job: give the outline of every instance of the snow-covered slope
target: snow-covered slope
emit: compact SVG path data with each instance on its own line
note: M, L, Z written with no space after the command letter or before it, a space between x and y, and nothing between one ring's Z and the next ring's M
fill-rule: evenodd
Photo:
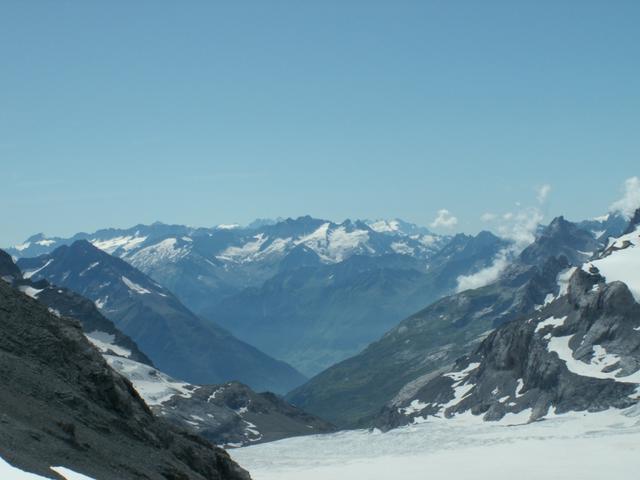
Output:
M598 273L604 277L607 282L620 281L624 282L629 288L637 302L640 302L640 227L634 226L631 232L625 234L617 238L611 238L604 252L599 255L597 259L583 264L582 269L589 273Z
M334 431L334 427L328 423L297 408L290 405L272 393L257 393L241 383L233 382L217 385L195 385L175 379L152 367L130 359L104 353L104 357L110 367L130 380L136 390L155 414L175 424L199 434L216 444L228 447L235 447L296 436L330 432Z
M478 421L468 417L450 421L433 419L423 424L400 428L385 433L364 430L339 432L335 434L291 439L233 450L232 457L251 470L253 480L352 480L356 479L385 480L392 478L410 479L495 480L566 480L570 479L597 480L608 478L619 480L634 480L638 477L637 459L640 454L640 424L637 407L625 411L611 410L594 414L576 413L554 416L543 421L525 425L512 425L517 422L490 423Z

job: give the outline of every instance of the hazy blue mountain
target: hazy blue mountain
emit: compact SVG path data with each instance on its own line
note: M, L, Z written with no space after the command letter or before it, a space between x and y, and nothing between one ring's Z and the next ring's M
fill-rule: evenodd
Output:
M432 256L429 263L411 256L392 253L378 256L354 255L339 263L324 264L316 259L311 251L300 252L298 268L287 268L265 282L262 286L248 289L226 299L205 313L237 336L276 357L287 361L307 375L315 374L331 365L356 353L412 312L455 289L458 276L475 272L490 265L496 255L507 243L487 232L475 236L458 235L439 252Z
M20 259L18 263L27 278L44 279L54 284L64 286L92 300L102 313L126 334L133 338L159 369L177 378L200 384L222 383L231 380L241 381L259 390L285 391L302 382L305 378L289 365L274 359L238 339L212 322L202 320L188 309L169 291L126 262L108 254L86 241L78 241L69 246L61 246L50 254L30 259Z

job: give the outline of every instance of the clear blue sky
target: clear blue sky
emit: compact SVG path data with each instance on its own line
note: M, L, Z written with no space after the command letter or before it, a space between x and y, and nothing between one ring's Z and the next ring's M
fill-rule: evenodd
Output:
M535 188L548 183L552 188L545 211L548 217L562 212L573 219L603 213L618 195L623 179L638 174L640 143L640 1L516 1L353 1L62 1L3 0L0 4L0 213L3 217L0 246L14 243L39 230L54 235L156 221L206 225L228 222L247 222L256 217L311 215L335 219L397 216L423 224L431 223L439 209L448 208L459 220L456 230L474 231L482 228L482 213L507 211L517 202L535 204Z

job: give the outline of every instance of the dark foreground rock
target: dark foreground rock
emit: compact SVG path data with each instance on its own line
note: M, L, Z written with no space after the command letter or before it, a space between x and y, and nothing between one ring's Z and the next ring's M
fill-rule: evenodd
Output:
M46 307L14 289L6 282L0 280L0 456L20 468L56 479L49 466L60 465L97 479L191 479L232 480L249 479L249 475L232 461L226 452L211 445L205 440L154 417L128 381L110 369L101 356L85 338L77 321L50 313Z

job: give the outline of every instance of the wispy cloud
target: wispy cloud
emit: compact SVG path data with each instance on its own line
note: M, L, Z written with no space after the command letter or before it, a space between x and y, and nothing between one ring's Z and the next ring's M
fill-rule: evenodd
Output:
M450 210L442 209L437 212L437 215L433 222L429 225L433 228L451 228L458 224L458 218L451 214Z
M541 204L541 205L545 203L551 190L551 185L547 184L544 184L537 188L537 194L536 198L539 204Z
M498 253L490 266L485 268L474 274L459 276L457 279L457 292L472 289L479 288L489 284L497 280L510 263L509 251L506 249Z
M614 202L610 207L610 211L615 212L619 212L626 216L631 217L634 213L636 209L640 208L640 178L636 176L628 178L624 183L622 198Z
M481 217L484 221L497 223L497 234L501 237L510 241L510 245L498 252L489 266L479 271L469 275L462 275L458 277L456 291L460 292L465 290L479 288L496 281L519 253L535 240L535 234L539 224L544 219L543 215L537 207L530 207L511 212L506 212L501 215L486 213Z

